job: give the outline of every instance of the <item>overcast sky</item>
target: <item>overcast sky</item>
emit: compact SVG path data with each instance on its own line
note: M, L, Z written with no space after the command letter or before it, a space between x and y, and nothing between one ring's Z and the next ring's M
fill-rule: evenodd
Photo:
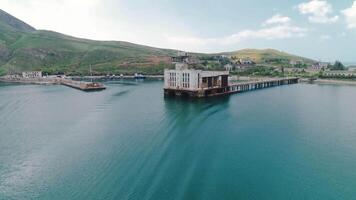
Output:
M296 54L326 61L332 61L337 59L348 62L356 62L356 1L352 0L252 0L0 0L0 8L28 23L38 29L51 30L79 37L101 40L117 40L126 41L158 47L200 52L215 52L230 51L245 48L274 48Z

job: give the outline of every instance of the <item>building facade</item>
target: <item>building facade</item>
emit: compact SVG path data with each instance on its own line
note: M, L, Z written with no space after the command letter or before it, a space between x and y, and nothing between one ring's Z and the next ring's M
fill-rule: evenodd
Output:
M228 88L228 81L229 71L205 71L201 70L189 69L189 55L181 53L178 56L173 58L173 62L175 63L175 69L166 69L164 72L164 87L165 95L170 96L193 96L200 97L212 95L219 93L225 92Z
M31 71L29 72L22 72L22 77L25 78L42 78L42 72L40 71Z
M256 63L254 61L249 58L241 58L243 59L239 59L239 63L242 65L253 65Z
M226 87L228 85L228 81L229 71L206 71L190 69L175 69L173 70L165 70L164 77L165 83L164 87L168 89L185 90L194 90L209 89L222 87Z
M229 64L225 64L227 65L224 65L225 71L227 71L231 72L233 69L233 65Z
M309 69L311 70L318 71L327 69L329 65L329 63L323 62L317 62L313 64Z

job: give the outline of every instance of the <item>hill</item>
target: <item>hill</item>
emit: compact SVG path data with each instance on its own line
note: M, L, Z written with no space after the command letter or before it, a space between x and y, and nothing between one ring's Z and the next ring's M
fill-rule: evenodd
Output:
M89 66L92 66L93 74L107 74L132 73L139 72L151 74L162 73L164 68L171 67L170 57L177 54L177 50L162 49L139 45L127 42L115 41L97 41L72 37L67 35L50 31L41 30L37 30L24 22L12 16L4 11L0 10L0 74L15 73L32 70L41 70L45 73L52 74L63 73L73 75L81 75L89 73ZM266 50L256 50L248 49L239 51L226 53L236 57L248 57L258 62L264 62L272 59L311 60L270 49ZM202 56L211 54L195 54Z
M279 62L284 63L284 62L288 63L291 61L302 61L305 63L310 63L315 62L311 59L310 59L290 54L280 51L273 49L243 49L245 50L241 50L233 52L228 52L227 54L232 56L236 58L249 58L253 60L254 62L259 63L268 63Z
M2 32L5 31L12 31L27 32L31 32L36 30L36 29L22 21L12 16L6 12L0 9L0 29Z
M131 73L136 72L157 73L162 71L164 67L171 66L170 60L170 56L175 55L176 51L172 50L155 48L126 42L114 41L97 41L77 38L50 31L38 30L10 15L0 9L0 73L16 73L28 70L42 70L48 73L87 74L90 64L94 72L98 74L115 73Z
M139 71L143 71L149 73L157 73L157 70L162 70L165 66L170 65L170 56L175 54L175 51L154 48L145 46L137 45L126 42L109 42L95 41L76 38L49 31L35 31L30 33L22 34L20 38L15 42L8 46L12 53L5 65L5 69L14 69L14 71L21 71L26 70L39 69L49 73L54 73L87 74L90 65L92 65L92 70L98 74L113 73L131 73Z

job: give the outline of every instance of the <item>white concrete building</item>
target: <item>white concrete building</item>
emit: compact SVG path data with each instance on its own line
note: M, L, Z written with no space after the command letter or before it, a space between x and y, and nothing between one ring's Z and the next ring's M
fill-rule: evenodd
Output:
M229 71L206 71L190 69L176 69L174 70L165 70L164 76L165 84L165 89L186 90L195 90L225 87L228 85L228 81Z
M22 77L25 78L42 78L42 72L40 71L31 71L29 72L22 72Z
M203 96L209 94L221 92L226 92L228 85L228 81L229 71L205 71L201 70L189 69L189 55L181 53L177 56L172 59L176 66L175 69L166 69L164 72L164 90L166 95L180 95L199 96Z

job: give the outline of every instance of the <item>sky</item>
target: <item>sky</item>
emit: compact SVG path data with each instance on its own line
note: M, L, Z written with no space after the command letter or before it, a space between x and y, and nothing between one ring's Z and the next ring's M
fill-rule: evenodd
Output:
M196 52L213 53L237 50L247 48L272 48L319 60L328 61L340 60L346 62L356 62L356 0L217 0L15 0L0 0L0 8L22 20L38 29L50 30L78 37L99 40L114 40L125 41L162 48L168 48Z

